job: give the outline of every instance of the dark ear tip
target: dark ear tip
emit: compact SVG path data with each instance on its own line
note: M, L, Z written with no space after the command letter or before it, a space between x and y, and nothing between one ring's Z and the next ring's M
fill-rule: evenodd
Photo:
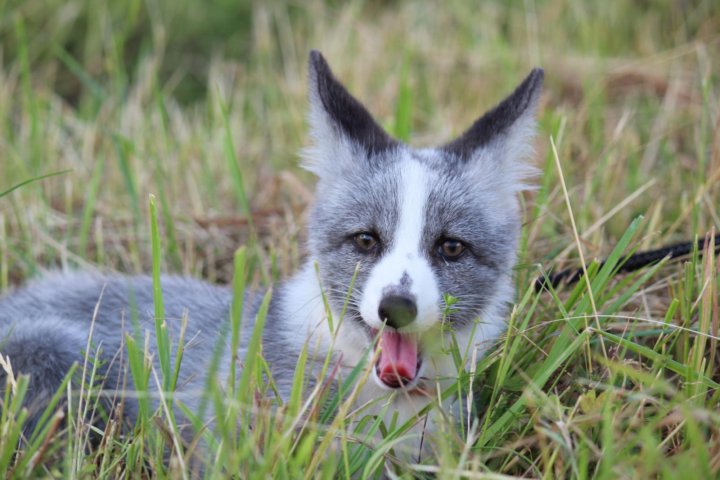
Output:
M316 71L323 68L327 69L327 63L320 51L314 49L309 52L309 66L311 71Z
M489 143L494 138L505 133L521 117L526 114L536 106L541 94L545 71L541 68L533 68L525 78L510 95L480 118L464 133L458 138L445 145L444 149L462 158L469 158L478 149Z
M537 67L533 68L523 83L524 84L529 87L531 91L538 90L542 88L544 81L544 69Z

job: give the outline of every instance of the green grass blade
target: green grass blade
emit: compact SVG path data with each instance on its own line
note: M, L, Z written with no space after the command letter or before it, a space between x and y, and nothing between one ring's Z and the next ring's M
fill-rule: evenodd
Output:
M28 184L44 179L52 177L66 174L73 171L72 169L67 169L59 171L30 178L10 187L7 190L0 192L0 198Z
M230 324L231 326L231 341L230 372L228 380L228 390L235 393L235 384L237 376L236 370L239 359L238 355L244 306L246 283L246 279L248 274L247 263L247 252L245 247L240 247L234 254L233 294L231 306Z
M668 367L670 370L687 378L689 383L699 382L709 388L716 389L720 388L720 384L696 370L690 365L684 364L671 359L663 354L657 352L650 348L631 341L611 333L603 331L598 331L597 333L619 345L654 362L656 365Z
M152 256L152 276L155 330L157 346L157 352L163 377L163 388L167 391L171 390L169 389L172 378L170 360L170 341L166 321L161 280L161 261L162 255L160 243L160 236L157 218L157 209L154 196L150 195L149 207L151 232Z
M243 370L237 392L237 397L238 401L241 406L250 405L253 391L251 387L256 379L256 366L259 362L262 346L262 336L265 323L272 294L272 290L268 290L264 297L256 315L252 333L246 352ZM243 422L244 428L249 428L249 418L245 418Z
M552 352L543 363L542 366L531 380L533 385L538 388L542 388L552 375L556 371L563 366L564 362L578 351L582 345L587 339L588 335L587 331L583 331L570 343L564 348ZM497 441L498 437L506 430L514 419L518 418L524 409L528 399L524 396L518 400L503 414L495 421L490 424L481 434L476 446L481 447L485 446L490 439Z
M400 73L399 87L396 104L395 113L395 120L393 132L395 137L402 141L407 142L410 140L412 115L412 92L409 83L409 59L404 59Z

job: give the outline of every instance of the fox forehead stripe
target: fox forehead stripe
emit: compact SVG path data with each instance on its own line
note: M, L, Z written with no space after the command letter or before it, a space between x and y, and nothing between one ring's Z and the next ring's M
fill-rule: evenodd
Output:
M439 297L438 286L428 258L422 251L428 243L424 237L428 231L426 223L426 212L432 186L431 173L423 163L413 158L406 152L394 167L392 173L398 180L397 191L387 193L397 200L396 211L397 215L396 226L391 232L392 238L389 249L372 269L363 290L360 312L364 321L375 328L380 328L382 321L378 313L378 307L388 289L400 289L414 297L417 308L417 318L402 331L424 330L436 323L439 318L438 305Z
M394 233L393 247L386 257L376 269L375 280L377 284L373 290L379 294L375 301L379 303L383 285L400 285L406 277L407 291L415 298L417 309L417 316L410 329L427 329L439 320L438 302L439 298L438 286L428 258L424 251L428 243L425 237L428 233L426 212L432 188L432 177L427 165L407 154L398 164L399 189L398 196L399 204L398 225Z
M414 159L406 158L399 163L399 171L401 180L400 184L399 201L400 209L398 227L394 236L394 245L393 252L398 252L402 250L408 260L412 259L415 253L420 254L425 221L426 204L429 194L429 173L424 165Z

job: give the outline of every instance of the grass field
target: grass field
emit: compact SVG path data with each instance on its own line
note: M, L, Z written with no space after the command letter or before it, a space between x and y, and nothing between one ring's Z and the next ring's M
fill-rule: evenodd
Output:
M366 431L381 428L332 394L273 406L254 392L267 392L256 370L226 392L212 386L209 397L217 412L229 412L215 431L202 430L207 477L266 478L393 476L583 478L716 478L720 473L719 271L716 257L699 253L631 274L613 276L620 254L701 237L720 228L720 3L710 0L465 2L205 1L13 0L0 3L0 294L47 271L68 267L137 274L158 269L230 284L234 272L256 288L290 275L302 259L306 207L312 200L313 176L299 169L297 153L306 143L306 57L311 48L321 49L336 73L391 133L418 146L448 141L511 90L534 65L546 68L546 87L540 106L537 148L538 190L524 197L525 224L516 281L518 294L505 337L459 386L477 406L477 418L466 425L448 424L428 457L417 464L398 459L403 426L387 426L381 446L371 448ZM46 426L32 438L20 438L24 378L6 391L0 421L0 469L12 477L189 477L193 447L180 446L170 409L146 412L128 435L112 425L97 433L76 413L93 406L92 392L80 396L62 428L57 411L49 408ZM591 264L588 279L553 292L535 293L532 281L539 273L608 257L602 270ZM136 375L145 375L141 346L135 345ZM103 440L92 450L86 445L100 433Z

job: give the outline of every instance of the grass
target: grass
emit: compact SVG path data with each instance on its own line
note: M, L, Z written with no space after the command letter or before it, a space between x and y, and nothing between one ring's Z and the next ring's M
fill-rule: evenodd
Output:
M102 432L81 419L98 405L92 360L69 374L82 376L84 388L65 409L50 408L36 436L20 438L27 379L19 375L5 392L0 420L0 467L11 477L189 477L202 459L207 477L279 478L436 474L441 478L500 476L593 478L716 477L720 468L719 272L716 258L696 251L691 258L620 276L613 275L624 253L702 236L720 226L720 12L716 1L514 2L390 2L240 2L130 2L33 0L0 4L0 293L48 270L64 267L131 273L169 271L234 285L235 292L269 284L294 272L302 257L304 212L312 196L312 177L298 168L296 153L306 142L305 57L311 47L322 50L337 73L390 131L418 146L447 141L498 100L536 64L545 67L547 80L540 111L537 163L542 169L537 191L524 198L526 218L516 277L517 297L504 338L456 386L478 414L473 421L445 425L431 455L418 465L397 459L405 434L403 425L382 425L347 402L360 370L344 380L345 398L324 389L302 391L304 372L300 358L293 396L280 406L269 399L274 385L262 379L267 367L261 357L225 390L208 384L206 407L220 416L212 429L194 417L196 444L185 446L173 410L171 348L161 321L157 323L162 372L149 369L145 338L126 338L126 353L141 406L140 419L128 435L111 421ZM579 284L540 294L533 290L533 279L542 272L580 263L585 258L588 274ZM236 294L230 338L238 339L242 295ZM142 398L157 390L167 392L157 412ZM385 438L377 448L367 446L380 430ZM608 258L602 269L592 259Z

